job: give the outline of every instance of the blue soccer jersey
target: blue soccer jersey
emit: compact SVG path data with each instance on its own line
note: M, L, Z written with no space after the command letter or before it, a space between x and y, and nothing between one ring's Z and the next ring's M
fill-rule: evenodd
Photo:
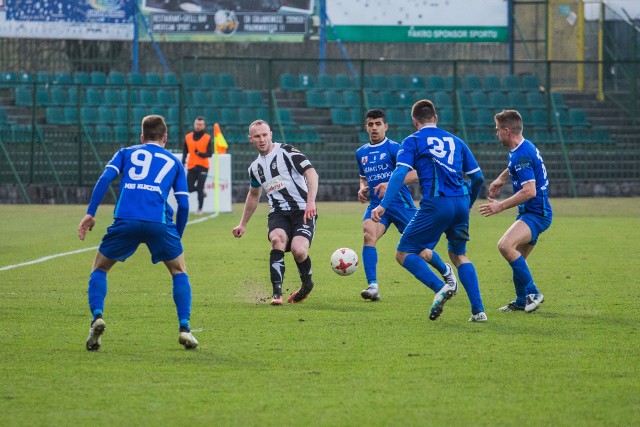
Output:
M149 143L120 149L105 168L114 168L121 176L120 193L114 211L114 218L121 219L132 219L164 223L172 222L173 210L167 202L170 190L174 189L174 194L188 194L186 176L184 168L174 155L157 144Z
M423 198L427 198L443 196L462 196L470 194L470 188L464 178L464 174L468 175L480 171L477 161L465 143L454 135L435 126L428 125L404 139L401 149L397 157L397 165L404 165L417 171L420 182Z
M536 196L529 200L518 206L518 214L531 213L543 216L552 216L552 211L548 196L548 191L549 183L546 169L541 154L534 144L528 140L524 139L521 143L509 153L508 165L509 175L511 179L514 193L520 191L524 183L534 181L536 188Z
M356 152L356 158L359 168L360 177L365 178L369 187L370 203L373 207L378 206L381 200L377 194L372 190L379 184L388 182L391 175L396 166L396 158L400 148L400 144L385 137L383 141L375 145L368 143L360 147ZM410 190L407 185L403 185L396 198L393 203L397 203L407 207L415 208Z

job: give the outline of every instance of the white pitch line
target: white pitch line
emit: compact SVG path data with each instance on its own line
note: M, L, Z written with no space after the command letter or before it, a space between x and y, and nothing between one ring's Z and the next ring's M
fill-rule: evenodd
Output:
M56 254L47 256L37 259L18 264L10 265L4 267L0 267L0 271L3 271L39 263L51 260L57 258L89 251L97 250L99 246L94 247L86 248L73 251ZM193 221L188 222L187 225L197 224L206 220L217 217L219 213L215 213L203 217Z

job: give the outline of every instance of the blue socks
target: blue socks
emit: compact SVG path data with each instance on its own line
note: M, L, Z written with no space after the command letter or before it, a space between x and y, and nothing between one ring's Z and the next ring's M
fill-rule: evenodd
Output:
M528 288L535 287L529 268L524 257L520 256L519 258L512 262L510 264L513 271L513 278L516 294L516 304L523 307L526 303L526 297L528 293Z
M427 262L433 267L442 275L444 275L447 271L445 264L442 260L438 253L432 250L432 255L431 260Z
M88 300L90 309L93 316L93 321L98 315L102 315L104 308L104 303L107 293L107 275L105 271L99 270L94 270L90 275L88 287Z
M425 260L416 254L408 254L404 260L403 267L411 273L421 282L435 292L438 292L444 286L444 282L433 273Z
M464 287L471 305L472 314L477 314L484 311L484 309L480 292L477 274L474 265L471 263L463 263L458 268L458 276Z
M362 251L362 259L364 267L366 277L369 284L377 282L377 276L376 271L378 259L377 249L373 246L363 246Z
M186 273L181 273L173 276L173 298L177 309L177 313L181 328L186 328L188 332L190 329L189 323L192 298L190 284L188 277Z

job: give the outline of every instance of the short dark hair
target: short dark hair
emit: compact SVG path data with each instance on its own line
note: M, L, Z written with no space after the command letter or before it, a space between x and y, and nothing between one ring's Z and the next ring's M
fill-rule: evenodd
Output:
M377 119L381 118L385 124L386 122L386 115L384 111L380 109L371 109L366 113L365 120L368 119Z
M202 121L206 122L205 117L203 116L197 116L195 119L195 121Z
M434 105L432 101L425 99L416 102L413 106L411 112L412 118L416 119L419 123L424 123L433 121L436 115L436 110Z
M159 115L149 115L144 117L142 121L142 133L145 141L153 141L157 142L161 141L164 135L167 134L167 127L165 121L163 117Z
M494 118L497 124L501 128L509 128L513 133L518 134L522 133L523 129L523 120L521 114L516 110L504 110L499 113L495 114Z

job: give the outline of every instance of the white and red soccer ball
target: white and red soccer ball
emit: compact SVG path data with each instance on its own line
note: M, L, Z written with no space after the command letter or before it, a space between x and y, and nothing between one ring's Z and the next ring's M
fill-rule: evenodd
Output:
M340 248L333 253L331 257L331 266L334 272L342 276L346 276L351 274L357 270L358 264L358 256L352 249L346 248Z

